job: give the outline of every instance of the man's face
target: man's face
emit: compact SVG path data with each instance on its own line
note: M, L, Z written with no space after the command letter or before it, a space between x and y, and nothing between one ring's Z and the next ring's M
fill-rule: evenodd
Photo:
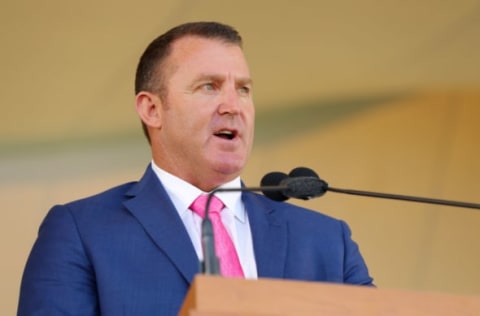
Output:
M210 190L217 186L238 176L245 165L252 147L254 130L254 109L250 74L243 52L239 46L211 39L189 36L178 40L174 43L171 54L163 64L163 72L166 76L166 94L160 107L161 127L159 131L159 139L152 144L155 160L159 166L204 190Z

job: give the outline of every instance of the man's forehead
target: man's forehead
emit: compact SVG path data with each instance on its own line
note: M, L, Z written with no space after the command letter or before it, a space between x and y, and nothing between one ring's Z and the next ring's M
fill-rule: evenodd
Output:
M235 43L228 42L220 38L207 38L199 36L190 36L190 35L181 38L172 43L170 54L166 59L167 63L171 63L171 66L175 65L179 68L187 59L194 58L202 58L202 55L208 58L212 57L213 58L220 56L228 56L232 58L240 57L248 68L241 46ZM226 54L221 50L224 48L238 50L235 52L230 51ZM219 51L220 55L215 56ZM214 62L217 60L213 59L211 60Z
M217 38L208 38L188 35L178 39L171 44L170 52L161 64L159 64L157 69L161 69L164 79L169 81L173 75L179 72L189 72L191 84L205 79L209 76L214 76L221 75L226 68L220 67L221 61L218 59L219 55L215 55L220 48L222 60L226 59L235 60L235 65L234 75L237 85L250 85L251 81L249 68L242 49L240 45ZM222 47L238 49L238 52L222 52Z

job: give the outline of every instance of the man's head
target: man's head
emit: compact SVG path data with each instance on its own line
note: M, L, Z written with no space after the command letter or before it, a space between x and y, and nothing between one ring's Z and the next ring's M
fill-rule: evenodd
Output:
M166 81L169 69L165 69L164 62L171 53L172 43L183 37L190 36L198 36L204 38L215 39L240 46L242 46L242 39L239 33L235 29L230 26L215 22L192 22L179 25L169 30L152 41L145 50L141 57L137 67L135 81L135 95L142 91L146 91L158 94L161 98L165 97L166 89ZM143 121L141 126L147 139L150 143L150 139L147 127Z
M253 143L254 111L250 73L241 46L241 37L232 27L212 22L201 22L180 25L154 40L147 48L141 59L137 70L136 83L136 108L152 147L153 159L163 169L189 182L203 190L208 191L223 183L231 180L240 174L246 163Z

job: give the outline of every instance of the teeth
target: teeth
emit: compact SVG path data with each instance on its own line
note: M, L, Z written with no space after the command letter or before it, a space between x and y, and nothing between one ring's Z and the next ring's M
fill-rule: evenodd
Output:
M234 134L232 131L224 130L222 130L220 131L215 134L216 136L225 137L231 140L232 139L233 139L235 135Z

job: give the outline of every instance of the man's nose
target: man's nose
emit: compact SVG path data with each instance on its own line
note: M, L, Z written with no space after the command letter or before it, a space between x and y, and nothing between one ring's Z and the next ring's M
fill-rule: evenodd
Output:
M240 97L239 93L237 89L233 87L225 87L220 95L220 99L219 110L220 114L235 114L239 113L240 109Z

